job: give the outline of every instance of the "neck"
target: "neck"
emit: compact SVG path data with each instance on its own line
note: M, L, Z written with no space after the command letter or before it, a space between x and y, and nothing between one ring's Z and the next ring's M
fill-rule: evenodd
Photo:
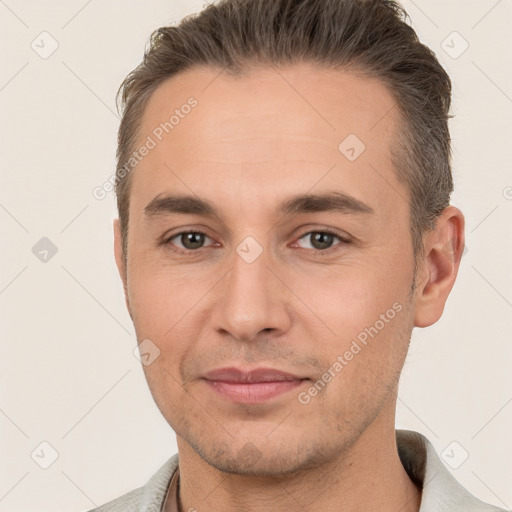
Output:
M271 509L275 512L287 512L291 510L310 510L339 511L352 510L390 512L419 512L421 492L410 479L402 465L397 451L394 422L387 422L384 427L382 419L377 418L361 435L351 447L333 457L330 462L319 467L309 468L293 474L274 476L235 475L222 472L204 462L184 439L178 436L178 443L180 474L180 507L182 511L195 510L207 510L211 512L237 512L244 510L263 512Z

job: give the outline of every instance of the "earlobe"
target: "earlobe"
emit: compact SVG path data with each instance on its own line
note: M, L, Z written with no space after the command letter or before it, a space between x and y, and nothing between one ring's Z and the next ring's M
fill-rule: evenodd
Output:
M435 229L427 234L424 243L424 258L418 267L417 278L415 318L415 327L426 327L438 321L443 312L446 301L456 279L464 247L464 217L461 211L455 207L449 205L437 219Z

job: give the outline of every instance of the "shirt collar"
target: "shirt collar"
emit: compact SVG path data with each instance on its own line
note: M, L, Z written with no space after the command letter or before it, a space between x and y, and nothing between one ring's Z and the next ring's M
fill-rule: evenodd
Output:
M397 430L396 435L398 451L401 461L410 478L422 488L421 504L419 512L437 512L441 511L454 512L482 512L503 511L503 510L482 502L470 493L455 479L439 457L434 447L426 437L416 432L408 430Z

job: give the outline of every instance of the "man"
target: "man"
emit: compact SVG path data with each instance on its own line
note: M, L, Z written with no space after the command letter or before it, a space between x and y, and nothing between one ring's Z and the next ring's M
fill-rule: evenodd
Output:
M120 90L124 108L119 137L116 188L120 218L114 223L116 259L143 359L146 378L156 403L177 436L178 452L143 486L103 506L97 511L298 511L302 510L408 512L499 510L476 499L454 480L427 439L415 432L394 429L398 383L413 328L430 326L439 319L456 278L464 244L464 216L448 202L452 191L448 121L452 83L432 52L420 43L398 3L381 0L224 0L175 26L156 30L142 64L127 77Z

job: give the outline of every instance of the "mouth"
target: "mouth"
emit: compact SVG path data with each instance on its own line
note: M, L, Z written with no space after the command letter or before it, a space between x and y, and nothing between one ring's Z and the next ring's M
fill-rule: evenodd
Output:
M268 368L259 368L248 371L232 367L218 369L207 373L203 378L210 389L223 398L235 403L256 404L266 402L292 390L302 385L308 378L303 377L279 370Z

